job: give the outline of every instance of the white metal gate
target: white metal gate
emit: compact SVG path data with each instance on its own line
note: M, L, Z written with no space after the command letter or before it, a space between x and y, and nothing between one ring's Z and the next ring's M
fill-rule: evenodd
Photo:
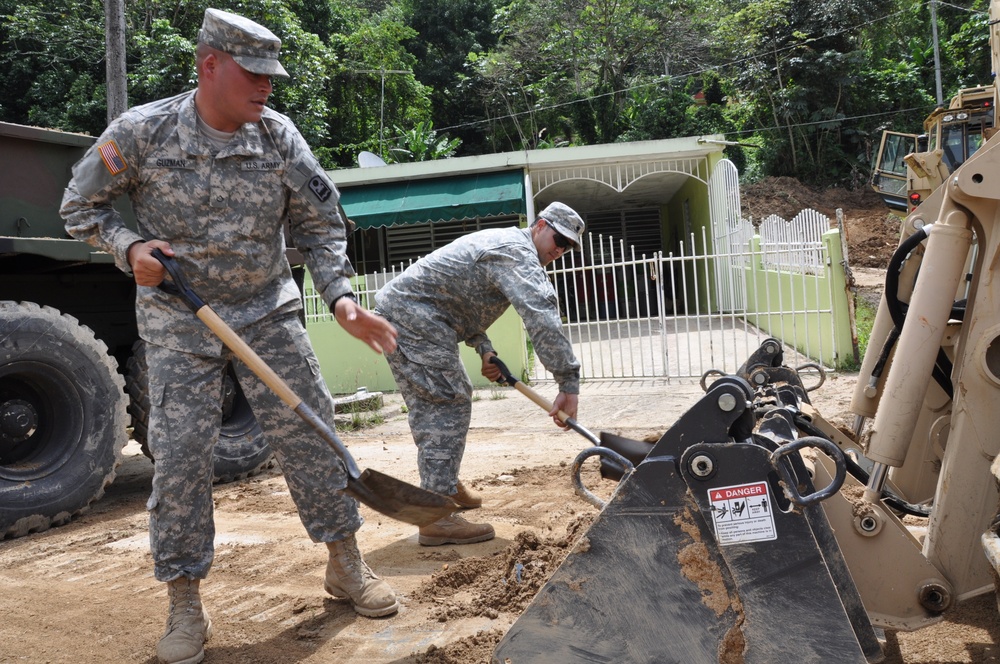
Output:
M780 335L785 343L786 362L795 365L811 362L817 348L808 339L818 331L805 317L803 326L789 325L782 335L768 333L749 322L758 320L763 328L776 329L775 321L795 320L799 314L830 318L831 309L810 309L805 300L819 301L817 280L805 281L831 263L821 236L830 220L808 209L789 222L775 216L765 218L756 237L750 221L725 219L726 233L705 230L691 235L673 252L636 253L635 248L611 237L587 233L587 252L569 252L547 267L553 281L567 335L582 366L581 374L585 379L698 378L711 369L731 374L768 337ZM755 274L751 264L782 274L785 281L802 279L788 295L779 290L772 296L758 283L747 283L747 274ZM360 299L371 307L375 291L407 267L404 263L389 271L366 275L365 286L357 290ZM331 317L317 292L306 296L307 322ZM552 380L552 375L537 361L528 363L530 379L538 381ZM739 204L730 191L726 200L728 216ZM753 313L747 310L747 294L754 291L757 302ZM818 330L829 340L836 337L834 328Z
M708 182L710 216L712 228L715 259L713 266L716 279L719 309L723 311L740 312L745 308L745 268L737 258L737 254L742 253L753 232L742 222L738 170L731 161L724 159L718 163Z
M779 291L776 297L760 304L767 312L747 315L746 300L749 290L764 292L759 283L746 284L747 265L756 264L780 271L786 281L802 280L798 291L806 289L805 281L830 261L820 235L830 222L816 211L804 211L790 223L776 217L765 219L758 248L753 246L754 228L747 219L728 224L730 232L722 235L726 249L711 251L707 230L688 238L676 253L637 254L623 242L600 235L585 235L589 247L583 253L571 252L549 266L565 324L566 333L581 364L581 377L588 379L699 377L712 369L732 373L770 334L748 322L763 317L772 320L788 319L802 313L829 315L830 309L808 309L810 305L795 298L783 299ZM802 364L814 361L793 348L808 348L807 329L793 330L785 338L786 363ZM532 380L552 380L552 376L539 362L530 363Z

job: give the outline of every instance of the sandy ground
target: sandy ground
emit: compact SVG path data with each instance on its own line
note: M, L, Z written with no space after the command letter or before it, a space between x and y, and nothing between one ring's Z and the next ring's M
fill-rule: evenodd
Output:
M577 433L557 430L537 406L510 388L479 392L462 477L486 499L477 517L495 524L496 540L468 546L420 547L414 530L362 507L367 521L358 535L367 560L397 590L403 605L397 616L374 620L357 616L348 606L328 598L321 587L326 550L305 537L280 474L275 470L243 482L216 486L217 558L203 592L216 627L204 661L214 663L363 662L373 664L396 662L477 664L488 662L493 648L598 511L573 493L569 465L589 443ZM150 487L152 466L131 444L117 480L89 513L66 526L0 544L0 645L0 662L155 662L155 645L163 626L167 602L164 586L152 579L144 506ZM593 432L606 431L637 439L660 434L702 395L696 383L648 381L628 383L584 384L579 421ZM945 622L913 634L889 635L889 663L932 664L996 661L993 648L1000 633L992 596L966 603ZM342 435L362 468L374 468L416 483L415 453L397 395L386 395L382 424ZM812 398L827 418L846 409L853 383L851 375L832 375ZM615 484L599 478L594 460L584 466L583 482L599 496L608 497ZM543 385L538 390L551 399L555 387Z
M591 444L575 432L559 431L536 405L510 388L479 392L461 477L486 499L475 518L495 524L497 539L469 546L420 547L413 527L392 521L362 506L367 523L358 534L367 561L397 590L403 607L396 616L374 620L357 616L348 606L326 597L321 584L327 552L305 536L280 473L275 469L247 481L215 487L218 556L202 592L216 628L204 661L214 664L278 664L339 662L435 664L487 664L496 644L599 511L574 493L569 469L576 455ZM165 587L152 578L144 505L150 490L152 466L133 443L115 482L89 513L65 526L0 544L0 663L155 663L155 646L163 627L167 603ZM748 213L757 217L776 212L789 219L805 206L833 215L834 208L845 207L853 275L860 294L876 302L888 257L895 248L899 226L870 192L814 191L784 177L750 186L743 197ZM702 396L697 383L670 381L584 383L578 420L593 432L607 431L635 439L658 436ZM1000 662L997 649L1000 627L993 595L974 599L949 612L943 622L918 632L886 635L887 664L947 664ZM397 395L386 395L381 424L342 435L361 468L374 468L416 484L415 451ZM810 397L825 417L844 424L854 382L852 375L833 375ZM599 478L594 460L584 465L583 483L599 496L608 497L616 484ZM551 400L555 386L542 384L538 390Z

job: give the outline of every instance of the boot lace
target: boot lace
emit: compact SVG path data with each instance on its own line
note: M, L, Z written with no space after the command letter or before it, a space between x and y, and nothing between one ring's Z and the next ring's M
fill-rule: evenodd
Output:
M195 616L200 613L197 598L192 584L189 582L170 584L170 600L168 630L169 632L183 625L190 616Z

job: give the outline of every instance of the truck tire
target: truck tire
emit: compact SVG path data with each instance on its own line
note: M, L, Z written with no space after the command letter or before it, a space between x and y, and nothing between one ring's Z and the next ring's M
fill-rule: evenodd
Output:
M274 465L273 455L236 378L231 364L227 368L224 389L223 421L219 439L214 450L214 481L218 483L229 482L259 474ZM153 459L147 444L149 401L145 341L139 340L133 345L132 354L127 362L126 383L130 399L128 411L132 418L133 438L139 443L144 454Z
M106 345L76 319L52 308L27 302L0 301L0 538L17 537L66 523L100 498L114 477L128 439L124 381Z

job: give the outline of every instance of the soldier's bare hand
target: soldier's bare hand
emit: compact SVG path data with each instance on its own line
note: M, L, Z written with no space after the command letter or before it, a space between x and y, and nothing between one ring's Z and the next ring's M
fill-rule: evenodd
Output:
M570 418L575 420L577 415L578 405L578 395L560 392L557 396L553 404L553 410L549 413L556 425L564 429L570 428L561 420L559 414L560 410Z
M482 356L482 365L481 374L491 382L496 382L500 380L501 376L501 371L498 366L490 362L490 358L498 356L495 352L489 351Z
M339 324L351 335L365 342L376 352L385 354L394 352L396 347L396 339L398 333L395 327L382 317L370 312L349 298L343 297L335 302L334 313Z
M129 249L127 258L131 266L136 284L141 286L156 287L163 281L166 272L163 264L151 255L154 249L159 248L166 256L173 257L174 253L168 242L160 240L151 240L151 241L134 243Z

